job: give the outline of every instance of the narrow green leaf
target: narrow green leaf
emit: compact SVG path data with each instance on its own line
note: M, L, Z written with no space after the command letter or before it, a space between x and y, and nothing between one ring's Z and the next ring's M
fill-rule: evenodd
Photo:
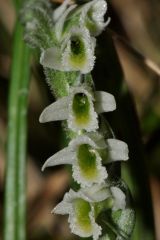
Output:
M26 167L25 169L26 157L26 119L27 97L29 77L29 68L28 70L29 62L29 53L23 41L23 29L18 21L15 28L14 40L13 45L13 58L11 68L10 90L9 95L8 125L8 129L7 148L6 153L7 157L6 162L5 200L4 223L4 240L25 240L25 210L26 206L25 201L25 190L26 180L25 175Z

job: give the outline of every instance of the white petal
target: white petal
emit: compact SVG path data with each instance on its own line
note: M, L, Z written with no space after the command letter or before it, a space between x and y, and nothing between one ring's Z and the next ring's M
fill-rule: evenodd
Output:
M96 149L100 148L99 147L92 139L85 135L81 135L79 136L74 139L70 141L69 146L71 147L72 151L76 151L79 145L83 144L87 144L91 146Z
M46 167L59 165L66 164L72 164L75 158L76 157L74 152L71 152L69 148L67 148L69 147L65 148L62 150L58 152L48 159L44 164L42 168L42 172Z
M117 210L120 209L124 210L126 206L126 197L125 195L120 188L116 187L111 187L111 191L114 198L114 205L113 210Z
M54 22L58 20L65 11L67 7L71 1L69 0L64 0L64 1L59 7L54 10L53 15L53 20Z
M95 0L93 1L94 3L93 8L93 12L92 17L97 24L101 24L101 26L104 22L104 16L107 10L107 2L103 0Z
M66 120L68 117L68 97L64 97L59 99L58 100L50 105L44 109L40 116L39 120L41 123L53 121L62 120Z
M65 194L62 201L52 210L52 213L64 215L65 214L72 214L73 210L72 204L74 199L78 198L79 197L79 193L74 191L71 189L70 188L69 192L65 193Z
M52 213L59 214L63 215L68 214L72 211L72 207L71 203L65 202L63 201L59 203L51 212Z
M104 27L108 26L111 21L111 18L109 16L107 20L104 24Z
M111 157L110 161L119 161L124 160L124 161L128 160L129 156L128 158L129 149L128 151L128 146L125 142L115 139L107 139L108 145L109 147L110 159Z
M69 202L71 202L75 199L81 197L78 190L78 192L73 191L75 190L70 189L68 193L65 193L64 197L64 201Z
M102 91L96 91L95 94L95 100L96 98L95 106L97 113L100 113L114 111L116 108L116 104L114 96L112 94Z
M41 53L40 62L44 67L47 67L52 69L61 70L62 66L61 61L61 49L56 47L51 47L53 48L50 48L46 50L45 50Z
M99 202L104 200L110 197L112 197L111 192L106 186L106 184L95 184L93 185L89 188L84 188L80 190L85 197L87 197L88 201L91 202Z
M97 147L95 148L100 149L108 148L107 147L107 145L105 140L103 136L98 132L89 132L91 133L87 133L87 137L88 135L90 139L91 139L96 143Z
M63 14L59 19L55 25L55 32L58 40L60 41L63 33L63 29L65 21L70 12L75 8L76 8L77 5L75 4L73 5L72 5L67 9L66 10Z
M107 10L107 5L106 1L102 0L94 0L86 4L80 9L81 13L81 17L80 21L83 26L86 22L86 27L87 25L92 35L95 36L99 35L102 32L106 25L108 25L109 19L106 24L104 21L104 16ZM88 24L89 22L89 26Z

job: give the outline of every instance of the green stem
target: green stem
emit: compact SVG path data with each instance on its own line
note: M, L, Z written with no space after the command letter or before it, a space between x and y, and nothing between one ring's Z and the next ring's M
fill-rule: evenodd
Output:
M21 76L22 76L21 81L22 79L19 91L20 95L19 96L19 101L18 132L19 132L18 137L17 146L18 144L17 159L17 185L17 223L16 240L25 240L26 236L25 225L26 227L26 157L27 135L27 109L28 101L29 79L29 69L28 69L30 57L30 52L28 48L24 45L23 50L23 57L21 65L24 66L20 69L22 69Z
M25 239L25 210L26 206L25 201L25 187L26 183L25 173L26 151L26 119L27 97L28 85L29 79L28 72L28 67L29 55L28 50L24 44L23 39L23 30L19 23L17 23L15 30L13 46L13 59L11 69L11 80L9 96L8 124L7 152L6 153L7 157L6 170L5 195L5 201L4 224L4 240L21 240Z

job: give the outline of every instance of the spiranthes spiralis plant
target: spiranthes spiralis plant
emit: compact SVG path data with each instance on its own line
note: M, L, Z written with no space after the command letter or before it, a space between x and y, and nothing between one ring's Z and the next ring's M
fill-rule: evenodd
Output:
M71 189L64 196L63 200L51 211L56 214L68 215L68 220L72 233L84 238L91 237L95 240L114 240L130 239L133 230L135 219L135 214L132 207L130 194L127 185L117 176L112 177L112 170L117 161L124 161L128 160L128 148L127 144L120 140L116 139L110 126L103 118L102 113L116 110L116 101L112 94L102 91L96 91L91 73L95 64L95 56L96 38L105 28L110 23L110 18L105 21L105 16L107 9L107 3L103 0L81 1L74 2L69 0L65 0L60 6L45 0L37 0L30 2L28 0L21 12L21 18L25 28L24 40L32 47L37 47L40 51L40 64L43 66L46 80L57 100L43 110L39 120L43 123L53 121L63 121L63 126L66 132L68 139L68 146L52 156L44 163L42 170L50 166L54 166L64 164L69 164L72 168L72 178L78 185L78 189Z

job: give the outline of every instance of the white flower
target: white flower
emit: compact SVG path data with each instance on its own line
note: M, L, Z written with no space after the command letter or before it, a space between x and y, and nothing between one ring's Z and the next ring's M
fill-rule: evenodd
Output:
M65 71L79 71L84 74L85 74L89 72L93 69L95 58L94 54L95 44L95 38L91 37L88 30L84 27L80 28L79 26L70 29L69 33L65 35L65 37L61 43L60 41L60 47L55 46L51 48L44 50L41 55L40 59L40 63L45 67L51 68L56 70Z
M60 151L48 159L44 164L42 168L42 170L49 166L53 166L63 164L70 164L72 165L73 175L74 180L76 181L84 187L93 185L94 183L98 183L100 184L104 182L108 175L106 169L102 165L102 160L97 150L96 149L100 148L99 146L88 137L84 135L85 136L80 136L70 142L68 147Z
M88 237L92 236L94 240L98 240L98 239L101 234L101 227L95 222L95 218L94 207L92 206L92 202L93 202L89 195L86 197L83 192L84 191L75 192L71 189L69 192L65 194L63 201L56 206L53 210L53 213L65 215L65 214L69 214L68 222L69 222L71 230L73 233L81 237ZM108 193L106 190L106 194L105 199L108 197ZM102 196L102 201L104 198L104 196Z
M74 180L78 182L82 187L87 187L91 186L96 183L100 184L104 183L108 175L106 169L102 165L102 160L107 163L119 160L128 159L128 153L125 148L126 148L126 144L121 141L115 139L115 145L117 140L118 142L118 150L116 146L110 144L110 139L106 142L98 139L98 142L94 141L86 135L81 135L74 139L70 142L68 147L65 148L49 158L43 165L42 169L43 171L46 167L59 165L64 164L68 164L72 165L73 175ZM101 155L101 151L106 152L107 159L102 159ZM114 152L117 154L112 154ZM120 154L117 153L120 152Z
M107 10L107 4L105 0L93 0L88 3L83 5L83 7L77 12L81 12L81 16L80 20L82 25L84 25L84 23L89 30L91 34L91 35L96 36L100 34L103 30L109 23L110 21L110 17L105 23L104 20L104 16Z
M58 100L52 104L45 108L40 117L40 122L47 122L61 120L67 120L68 124L68 127L74 131L83 130L83 129L89 132L94 131L99 128L98 127L98 122L97 118L99 113L112 111L116 109L116 105L114 97L110 94L105 92L100 91L96 91L95 94L95 99L94 98L84 87L79 87L75 88L72 88L70 93L69 96L64 97ZM94 101L95 101L95 105L94 106Z
M68 222L69 222L71 230L73 233L81 237L90 237L92 236L94 240L98 240L100 235L101 235L101 227L97 224L95 220L96 216L95 215L95 211L94 207L96 203L100 204L99 203L109 198L113 198L113 208L117 209L121 209L121 206L125 207L126 204L125 197L119 197L120 194L123 195L125 194L117 187L113 187L110 189L106 184L103 184L99 185L94 185L90 188L81 189L77 192L71 190L67 193L65 195L62 202L61 202L54 208L52 212L57 214L66 215L64 214L69 214ZM117 194L112 195L112 190L114 193L118 191L118 196L117 198ZM119 202L119 205L116 204Z

